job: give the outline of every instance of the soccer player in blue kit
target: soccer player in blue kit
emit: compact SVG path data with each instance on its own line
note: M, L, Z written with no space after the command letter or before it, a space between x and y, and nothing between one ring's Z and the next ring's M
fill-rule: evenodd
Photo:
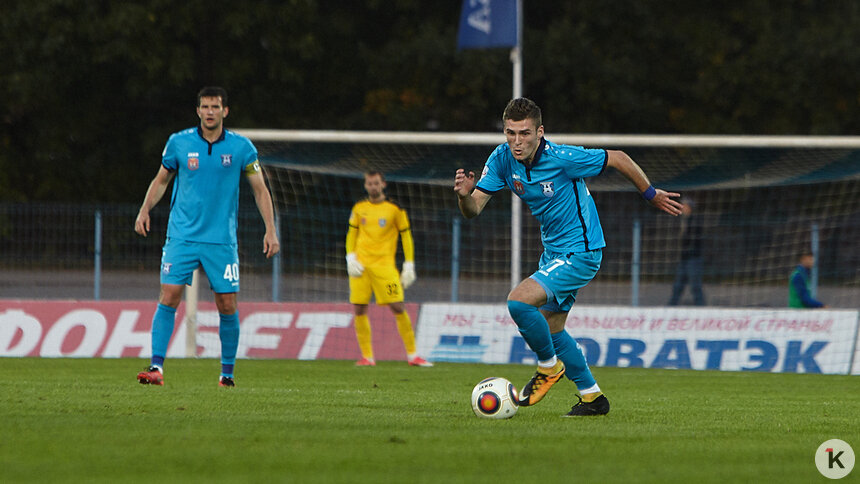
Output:
M578 289L585 286L596 274L601 264L604 239L595 204L583 178L602 174L607 166L614 168L634 184L644 198L657 208L677 217L681 212L681 204L675 200L681 194L655 189L639 166L625 152L555 144L543 138L544 130L540 108L530 99L518 98L510 101L503 112L504 131L507 142L498 146L489 157L477 185L474 172L458 169L455 175L454 188L462 214L468 219L479 215L493 194L507 187L523 200L540 223L544 249L537 272L524 280L508 294L507 307L525 341L538 356L538 370L520 393L520 406L537 404L565 373L576 385L581 397L566 416L602 415L609 412L610 404L593 377L580 347L565 329L566 316L575 301Z
M220 317L221 367L219 386L234 387L233 375L239 337L239 318L236 295L239 290L239 262L236 230L240 180L243 174L251 186L257 207L265 224L263 251L268 259L280 251L280 247L275 228L273 203L260 166L256 149L248 138L224 129L223 122L228 113L227 92L221 87L204 87L198 94L197 114L200 119L200 126L177 132L170 136L163 152L161 166L150 184L135 222L135 231L145 237L150 229L150 210L162 198L170 181L175 178L166 240L161 261L161 286L158 304L152 323L152 348L151 365L136 376L141 384L163 385L163 364L175 323L175 315L186 284L191 284L194 269L202 267L209 281Z

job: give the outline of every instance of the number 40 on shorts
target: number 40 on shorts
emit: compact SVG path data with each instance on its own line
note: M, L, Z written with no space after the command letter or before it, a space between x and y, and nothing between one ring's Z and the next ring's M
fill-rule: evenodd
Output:
M223 277L224 279L229 281L234 282L239 280L239 267L237 263L229 264L226 265Z

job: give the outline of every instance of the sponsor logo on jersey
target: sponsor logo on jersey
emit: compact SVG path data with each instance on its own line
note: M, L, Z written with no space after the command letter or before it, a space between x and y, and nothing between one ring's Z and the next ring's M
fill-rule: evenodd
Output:
M163 263L162 266L162 273L167 274L169 274L171 269L172 263Z
M542 192L545 197L552 197L554 194L554 182L550 181L551 182L540 182L543 191Z
M221 162L222 166L227 167L231 166L232 162L232 154L222 154L221 157Z

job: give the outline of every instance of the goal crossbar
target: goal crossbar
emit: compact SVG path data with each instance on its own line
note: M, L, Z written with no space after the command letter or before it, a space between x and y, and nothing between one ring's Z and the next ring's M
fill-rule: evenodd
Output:
M806 136L784 135L656 135L634 134L547 134L553 141L562 144L589 146L696 147L755 148L832 148L847 149L860 148L860 136ZM495 145L505 141L502 133L432 132L372 131L306 130L236 129L232 131L257 141L348 143L368 143L372 144L397 143L463 145Z

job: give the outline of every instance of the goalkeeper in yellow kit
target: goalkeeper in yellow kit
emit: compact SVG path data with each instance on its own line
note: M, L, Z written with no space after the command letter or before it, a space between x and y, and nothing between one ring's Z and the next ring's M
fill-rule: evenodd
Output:
M350 291L350 301L354 306L356 336L362 355L356 366L375 366L370 325L367 313L372 293L378 305L388 305L395 316L398 330L406 349L408 365L429 367L434 365L418 356L411 320L404 306L404 292L416 279L414 264L414 247L408 218L405 211L396 204L386 199L384 192L386 185L383 174L377 171L370 171L365 174L364 186L369 198L357 202L352 208L346 240L346 257ZM398 236L402 241L404 260L401 274L396 270L395 259Z

